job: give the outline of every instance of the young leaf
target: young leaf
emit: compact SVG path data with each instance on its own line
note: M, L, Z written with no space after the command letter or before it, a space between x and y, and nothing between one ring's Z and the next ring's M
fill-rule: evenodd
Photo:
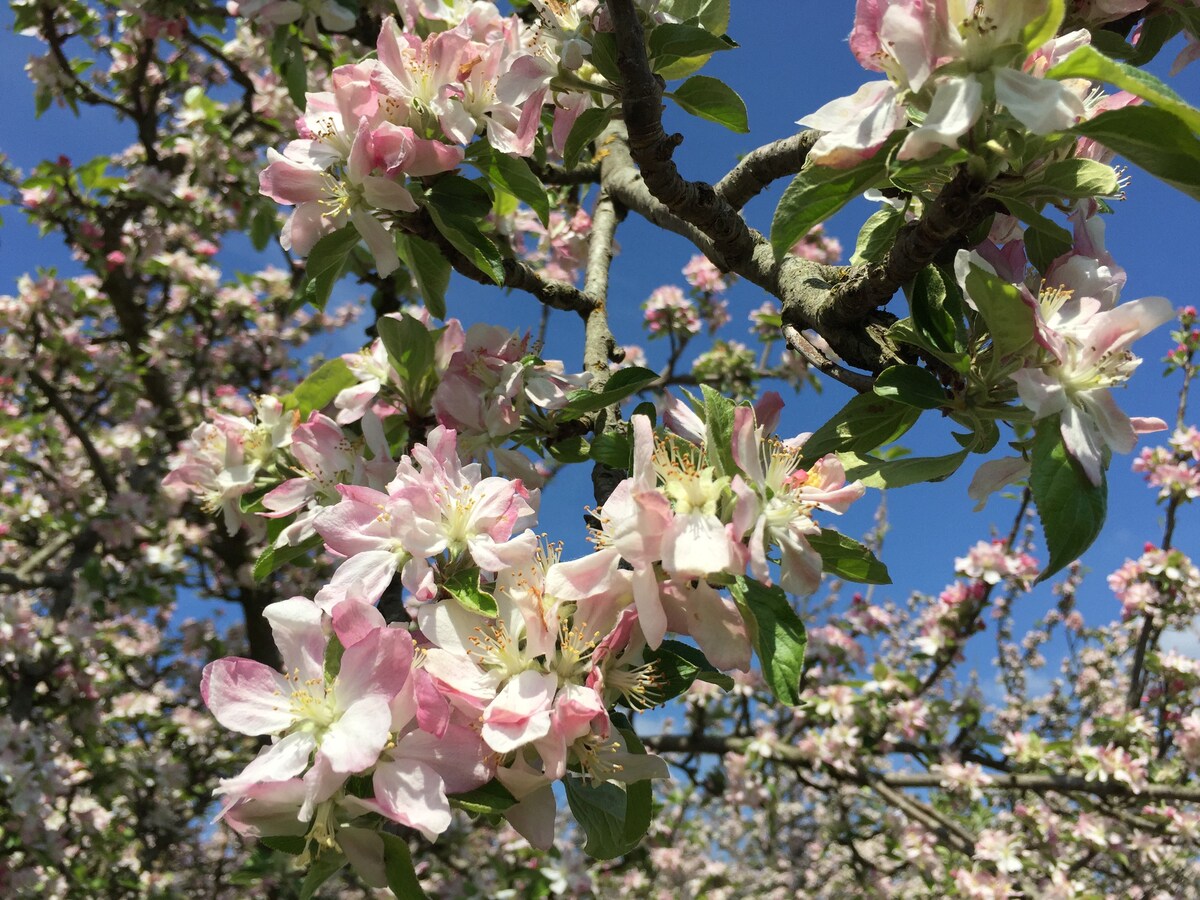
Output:
M269 546L262 552L256 561L252 571L252 576L255 581L262 581L275 571L284 565L307 554L315 548L322 546L322 538L318 535L314 535L297 545L287 545L277 548Z
M834 530L822 529L819 534L806 536L810 546L822 556L823 571L853 582L873 584L892 584L887 568L866 546Z
M335 850L324 850L313 862L300 887L299 894L300 900L310 900L316 892L326 881L347 864L348 860L343 854Z
M402 837L381 831L378 836L382 839L384 850L384 862L388 886L398 900L426 900L427 895L422 888L415 871L407 842Z
M707 76L697 75L690 78L673 91L666 94L673 99L688 113L724 126L737 133L749 133L748 116L744 101L734 90L720 80Z
M938 268L932 265L926 267L916 276L911 289L907 291L913 323L930 344L945 353L956 353L962 350L963 341L957 316L958 308L953 314L948 308L950 295L947 281Z
M771 241L777 259L782 258L792 246L812 228L832 215L853 199L882 180L885 172L886 153L881 151L853 168L841 169L809 165L794 179L785 191L775 211L771 231Z
M414 235L401 235L397 242L398 252L413 279L415 285L431 315L442 320L446 317L445 296L451 276L451 265L442 252L433 244Z
M898 438L913 426L921 414L920 409L871 393L864 393L854 397L836 414L808 438L803 447L803 459L809 464L829 453L850 451L865 453Z
M511 156L491 148L484 142L477 142L476 146L488 147L488 151L480 154L474 162L491 182L525 203L534 210L543 226L548 226L550 208L546 189L534 173L525 159Z
M1075 126L1071 131L1093 139L1194 199L1200 200L1200 143L1186 122L1170 111L1144 106L1129 106L1120 109L1110 110Z
M628 831L637 831L636 816L631 819L630 798L626 790L607 782L595 785L577 777L569 776L562 779L569 806L576 820L586 837L585 852L594 859L603 860L614 859L631 851L639 844L644 831L631 836ZM627 786L631 789L642 783L649 789L649 782L638 782Z
M516 803L515 797L497 780L493 779L487 783L466 793L454 795L449 798L452 805L459 807L470 813L487 815L501 813Z
M1100 533L1106 517L1107 495L1106 479L1098 486L1093 485L1084 471L1065 449L1060 432L1060 418L1056 415L1042 420L1036 426L1029 483L1042 526L1049 555L1048 563L1036 580L1040 583L1061 570L1084 553Z
M880 261L892 245L899 230L905 221L903 212L890 204L885 204L868 218L860 230L856 243L855 251L850 260L851 265Z
M358 383L358 379L350 371L345 362L339 357L325 362L309 375L289 394L281 398L286 409L297 409L302 419L306 419L312 411L322 409L334 400L341 391Z
M411 394L414 388L419 392L420 382L432 374L436 349L434 338L425 325L405 313L400 319L385 316L377 320L377 331L392 364Z
M721 686L726 690L732 690L733 679L717 671L698 648L673 640L664 640L656 650L647 650L644 655L647 663L653 664L656 683L652 699L656 705L685 693L697 678Z
M1153 104L1159 109L1174 115L1194 133L1200 131L1200 110L1191 106L1165 83L1143 69L1110 59L1090 45L1085 45L1076 49L1065 59L1047 72L1046 77L1060 80L1077 78L1108 82Z
M682 60L706 56L712 53L731 49L736 45L724 38L713 34L701 26L682 23L664 23L654 28L649 37L648 48L655 72L663 74L664 78L671 77L668 68Z
M474 570L462 570L444 581L442 586L465 610L493 619L499 612L495 598L481 587L478 572Z
M945 390L935 377L927 370L913 365L897 365L884 370L877 378L873 389L876 394L921 409L934 409L944 406L948 401Z
M504 280L503 258L497 245L480 230L478 222L483 220L491 210L493 200L487 190L475 183L459 176L440 177L426 196L427 207L438 229L448 241L496 284L502 284Z
M573 125L565 143L563 154L564 166L569 169L575 167L585 147L600 135L611 119L611 110L599 108L590 108L581 113Z
M1031 53L1055 36L1058 32L1065 16L1065 0L1047 0L1041 13L1025 24L1020 34L1020 38L1027 50Z
M893 460L884 460L869 456L863 457L856 454L846 454L843 458L847 480L860 480L868 487L882 489L903 487L918 483L942 481L958 470L969 454L968 449L947 456L931 457L909 457Z
M732 455L732 435L734 419L734 403L709 385L701 385L704 401L704 415L706 430L706 445L708 460L715 467L717 476L731 476L738 471Z
M758 656L763 676L775 697L782 703L793 706L800 703L800 684L802 679L807 639L805 627L789 603L783 590L777 586L768 587L755 580L739 576L731 591L740 606L751 614L750 628L753 643Z
M287 44L287 58L283 65L284 82L291 100L298 108L302 109L306 108L307 68L303 48L298 35L293 33Z
M1016 357L1026 352L1034 340L1036 325L1034 312L1024 299L1017 287L973 265L966 278L966 290L978 308L987 326L997 358Z
M615 469L628 472L631 468L632 462L632 441L629 436L613 432L604 432L593 439L590 446L589 458L594 461L601 462Z
M361 236L351 224L326 235L316 242L306 259L305 278L293 307L298 308L306 303L323 312L335 284L339 278L349 254L359 242Z
M1064 197L1075 199L1097 197L1112 197L1120 193L1119 177L1113 167L1095 160L1078 158L1057 161L1049 164L1039 176L1020 188L1021 195L1042 196L1049 201Z
M307 838L302 835L269 835L258 838L260 842L273 850L293 856L298 856L303 852L307 844Z
M566 420L574 419L589 412L597 411L620 402L658 379L658 373L648 369L639 367L631 367L617 371L608 381L600 392L583 389L572 392L566 405L562 411L562 417Z

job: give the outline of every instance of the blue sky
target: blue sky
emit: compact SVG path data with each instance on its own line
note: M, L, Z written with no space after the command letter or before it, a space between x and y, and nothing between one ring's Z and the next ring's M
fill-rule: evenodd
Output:
M751 135L736 135L670 108L666 123L686 136L676 158L687 178L715 181L751 148L795 132L794 120L876 76L860 69L844 42L852 21L852 4L792 0L735 3L730 33L742 47L716 57L704 72L726 81L742 95L749 108ZM945 482L892 492L887 501L893 526L882 554L896 584L883 590L901 601L912 590L936 592L953 578L951 559L988 534L992 523L1007 532L1015 506L995 497L983 513L973 513L964 492L980 457L973 457L960 473ZM1135 169L1127 195L1109 221L1108 245L1130 276L1123 299L1162 294L1179 306L1197 302L1195 269L1200 218L1194 202ZM20 68L39 43L11 33L11 11L0 12L0 93L5 99L5 127L0 136L0 150L22 168L63 153L78 161L124 148L132 139L131 130L104 112L86 112L80 119L56 107L35 121L31 91ZM648 343L640 327L640 305L659 284L683 284L679 271L693 252L683 239L656 230L631 215L617 235L622 248L611 277L612 326L619 342L640 344L654 355L665 349ZM1129 556L1138 556L1144 540L1160 540L1162 511L1138 477L1129 473L1130 458L1117 458L1110 472L1110 510L1107 528L1084 560L1097 574L1081 598L1085 614L1094 625L1116 616L1119 607L1103 584L1103 577ZM38 266L56 266L66 274L75 268L54 234L42 240L13 208L6 208L0 238L0 293L11 292L20 273ZM1173 419L1178 379L1162 380L1159 359L1170 348L1166 327L1135 347L1147 362L1119 402L1131 414ZM456 277L448 298L450 313L470 322L483 313L512 328L535 328L540 312L537 302L521 294L501 295ZM584 551L583 507L591 501L589 475L582 466L558 478L544 502L542 528L577 552ZM850 397L848 390L830 382L822 394L788 395L782 434L813 430ZM581 327L572 316L554 313L545 357L563 359L569 371L580 368ZM920 455L957 451L939 417L929 414L902 442ZM756 287L739 283L729 297L734 320L722 335L745 341L745 315L766 298ZM858 228L875 206L859 199L826 225L850 249ZM876 499L872 494L837 526L856 537L870 527ZM765 232L783 183L748 206L749 223ZM254 267L253 255L244 244L233 241L220 258L230 274L236 266ZM1171 83L1185 97L1200 103L1199 63ZM1176 541L1185 551L1200 548L1200 529L1185 515ZM355 328L348 336L312 348L319 353L344 352L359 345L362 330ZM1153 70L1163 76L1177 47L1169 47ZM335 295L338 302L354 302L354 286L343 284ZM1046 608L1036 599L1025 603L1030 616ZM892 306L904 314L902 299ZM1048 590L1035 595L1049 602Z

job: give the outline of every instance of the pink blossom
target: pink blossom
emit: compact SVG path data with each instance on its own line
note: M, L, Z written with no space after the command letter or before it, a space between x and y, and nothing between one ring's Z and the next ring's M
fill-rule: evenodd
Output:
M315 763L342 777L372 767L387 741L391 718L388 711L391 700L402 688L412 665L412 640L404 630L378 628L344 651L337 676L328 684L322 666L328 638L320 609L302 597L269 605L265 611L284 662L284 675L249 659L221 659L205 667L201 689L204 701L223 726L244 734L276 736L278 740L263 752L237 777L223 782L220 792L238 795L244 788L262 781L284 781L306 771L311 754L317 753Z

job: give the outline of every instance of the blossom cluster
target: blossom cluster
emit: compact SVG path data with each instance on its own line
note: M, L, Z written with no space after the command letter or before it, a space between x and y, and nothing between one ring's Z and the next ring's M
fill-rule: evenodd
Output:
M496 779L514 799L502 814L536 846L549 846L554 834L554 783L574 773L595 784L666 777L663 763L633 750L609 712L617 702L638 710L662 702L663 677L653 655L669 632L691 638L716 669L749 669L751 634L741 610L719 590L748 571L756 581L806 595L818 588L824 561L808 539L820 533L817 511L841 513L865 492L830 454L801 468L802 440L783 442L769 435L783 402L771 394L755 408L730 406L730 444L710 448L703 420L677 400L666 417L674 432L656 437L646 416L633 416L632 470L595 513L595 552L570 561L532 532L540 493L517 478L486 474L481 462L465 462L455 424L496 422L518 393L552 404L563 395L560 371L529 360L510 337L479 325L465 334L454 323L438 332L432 356L442 360L431 406L440 423L395 463L386 434L396 399L413 401L412 376L396 372L384 346L346 359L347 372L363 380L334 397L341 424L314 410L302 425L275 400L259 401L259 422L224 416L194 434L166 482L192 489L236 524L266 518L275 548L321 546L341 563L316 596L278 602L266 609L285 668L283 675L254 660L222 659L205 670L204 698L224 726L276 739L242 774L223 783L224 816L243 833L305 836L320 846L338 845L368 879L382 867L379 839L350 822L366 811L417 828L432 839L449 827L449 798ZM373 605L402 586L414 632L386 621ZM257 503L243 504L249 486L256 487Z
M504 17L494 5L481 3L443 11L455 20L452 27L421 36L414 30L424 19L418 15L405 18L403 27L391 15L383 20L374 58L335 68L331 74L332 90L306 94L306 110L297 123L300 138L289 143L283 152L268 150L269 165L261 172L260 192L279 202L296 206L283 229L282 246L306 257L321 237L351 224L371 251L379 274L387 276L400 264L389 229L394 214L417 211L413 180L454 170L464 159L464 147L481 134L495 151L525 158L532 153L546 102L554 106L556 146L561 150L567 131L587 104L587 94L551 91L551 81L561 67L578 68L570 59L580 46L577 31L591 19L578 8L543 4L543 13L558 27L530 28L516 15Z
M1028 46L1035 4L1002 2L995 0L905 0L895 3L859 0L849 46L863 68L885 74L887 79L865 83L854 95L834 100L797 123L823 132L810 153L810 159L825 166L848 167L874 155L896 131L909 127L911 110L916 110L916 126L907 131L897 153L900 160L923 160L952 147L980 121L1001 124L1000 110L1029 132L1039 136L1067 129L1089 113L1083 101L1089 86L1077 87L1043 77L1046 71L1078 47L1091 41L1086 28L1062 35L1035 32L1033 46ZM1014 59L1013 48L1023 46L1025 51Z

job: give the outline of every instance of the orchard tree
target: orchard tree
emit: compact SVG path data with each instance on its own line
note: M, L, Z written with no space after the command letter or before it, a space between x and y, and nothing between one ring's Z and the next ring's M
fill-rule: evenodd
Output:
M3 490L0 494L0 887L7 896L609 896L1192 897L1200 878L1200 660L1172 641L1200 615L1200 570L1176 543L1186 505L1200 495L1200 434L1187 418L1200 334L1187 298L1122 298L1127 275L1104 238L1129 181L1114 155L1200 200L1200 112L1144 68L1168 47L1181 70L1200 49L1200 9L1184 0L857 0L848 47L868 80L837 100L812 85L785 96L804 115L795 134L754 147L712 182L692 180L663 114L748 134L747 104L704 66L739 49L727 0L250 0L228 4L13 1L14 29L41 42L26 66L39 114L112 117L131 143L118 153L0 169L19 214L69 249L69 271L38 267L2 299ZM890 584L887 532L924 526L888 516L882 493L944 480L966 467L971 499L1011 511L999 532L963 537L936 596ZM1102 587L1079 561L1104 527L1109 491L1143 434L1158 433L1131 463L1163 506L1163 530L1136 544ZM628 327L636 301L614 288L622 224L633 217L690 244L678 282L649 291L640 316L650 353ZM1139 366L1133 342L1175 319L1165 366L1179 388L1171 421L1128 414L1113 396ZM860 197L874 202L847 261L824 221ZM954 426L943 453L911 457L895 443L936 419ZM536 335L505 305L460 301L467 279L541 311ZM874 504L868 533L851 535L838 517ZM759 195L775 198L773 218L756 228L746 210ZM815 395L831 381L841 409L822 412ZM802 11L788 7L779 24L803 36ZM352 352L308 358L335 338Z

